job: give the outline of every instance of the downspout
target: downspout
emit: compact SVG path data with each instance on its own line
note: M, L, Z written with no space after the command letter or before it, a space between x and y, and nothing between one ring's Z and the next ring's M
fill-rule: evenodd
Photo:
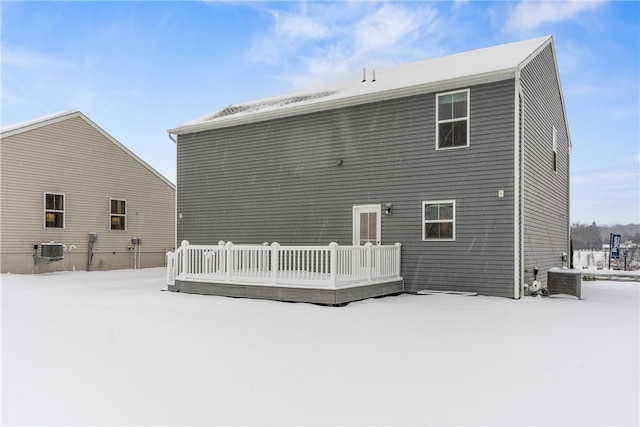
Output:
M91 271L92 269L93 248L93 246L95 242L98 238L98 236L96 232L91 232L89 233L88 246L88 253L87 266L86 271Z
M169 131L168 134L169 139L173 141L175 145L176 144L177 146L177 140L173 138L171 133Z
M514 187L515 191L514 202L514 254L516 259L514 261L515 276L514 283L514 297L518 300L521 296L521 288L524 283L524 211L523 207L524 191L524 151L525 109L525 101L520 81L520 70L516 70L515 79L515 146L514 150L515 154L514 165Z
M90 239L89 238L88 245L87 264L86 271L91 271L92 262L93 254L93 241Z
M178 217L178 211L177 213L178 206L177 195L178 191L177 174L177 154L178 144L177 139L172 136L171 132L168 132L168 136L170 140L174 142L175 146L176 162L176 189L174 197L174 250L177 250L178 246L177 245L177 233L178 223L177 225Z
M567 145L568 143L567 152L567 175L566 179L567 191L567 225L568 243L569 247L567 252L569 253L569 268L573 268L573 250L571 230L571 216L570 181L570 176L572 144L569 134L567 132ZM566 121L566 115L565 118Z

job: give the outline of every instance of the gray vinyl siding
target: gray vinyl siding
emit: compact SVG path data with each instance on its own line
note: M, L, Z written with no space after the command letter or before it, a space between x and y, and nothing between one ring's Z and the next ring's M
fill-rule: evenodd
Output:
M93 270L107 270L133 267L132 237L142 238L139 267L159 267L164 265L165 253L175 247L175 188L110 140L80 116L77 116L2 138L1 143L1 196L0 217L1 235L0 244L1 272L34 273L65 270L86 270L88 258L88 232L98 232L98 241L94 244ZM44 193L65 193L65 229L44 228ZM33 264L33 245L51 241L62 243L68 248L64 260L48 264ZM127 200L126 230L110 230L110 198Z
M187 240L195 244L214 244L221 240L242 243L278 242L284 245L325 245L333 241L343 245L352 245L352 207L356 205L393 203L392 215L382 215L382 244L403 243L401 273L408 291L426 289L475 291L483 294L513 297L514 271L514 105L514 79L470 87L470 147L436 151L435 93L426 94L297 116L182 135L178 136L177 175L178 241ZM430 200L457 200L456 242L422 241L422 202ZM498 198L498 190L505 190L505 198Z
M569 139L552 47L549 45L523 68L521 75L521 81L524 98L524 150L523 154L524 206L524 282L531 283L533 279L533 267L537 265L540 271L538 278L546 283L548 268L562 266L561 257L563 252L569 253L569 230L570 226L569 203ZM552 129L555 125L557 132L557 169L553 171Z

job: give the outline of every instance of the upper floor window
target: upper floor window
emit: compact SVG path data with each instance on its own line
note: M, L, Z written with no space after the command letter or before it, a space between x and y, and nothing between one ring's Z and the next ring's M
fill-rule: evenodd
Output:
M469 146L469 89L465 90L440 94L437 95L436 117L437 123L437 149L461 147Z
M126 230L126 200L110 199L110 230Z
M65 228L65 194L45 193L44 212L44 223L46 228Z
M423 240L455 240L455 200L447 201L427 201L423 202Z

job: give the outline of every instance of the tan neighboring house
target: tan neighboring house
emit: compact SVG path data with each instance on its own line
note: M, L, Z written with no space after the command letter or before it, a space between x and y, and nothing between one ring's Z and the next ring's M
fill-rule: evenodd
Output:
M175 185L169 181L79 111L66 111L1 129L0 137L0 272L5 273L34 273L71 270L107 270L164 266L166 251L175 247Z

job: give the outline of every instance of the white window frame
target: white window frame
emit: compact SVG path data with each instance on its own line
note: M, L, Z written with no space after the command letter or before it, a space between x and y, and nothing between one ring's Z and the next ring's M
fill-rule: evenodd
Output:
M43 221L43 227L48 230L55 229L65 229L66 225L66 194L57 192L44 192L43 199L43 206L44 210ZM48 212L57 213L62 213L62 227L47 227L46 216ZM47 209L47 195L62 196L63 198L63 205L62 210L56 209Z
M109 209L108 207L109 214L109 221L108 230L117 232L126 231L128 226L127 211L128 213L128 203L127 199L121 198L109 198ZM111 212L111 206L113 201L125 201L125 214L115 214ZM125 224L124 229L116 229L112 228L112 217L115 216L123 217Z
M456 200L428 200L422 202L422 240L427 242L440 241L456 241ZM440 220L431 220L427 221L425 218L425 209L426 205L432 205L434 204L452 204L452 210L453 212L452 219ZM425 238L425 235L427 223L452 223L452 238Z
M470 143L470 89L467 89L451 91L442 93L437 93L435 97L436 123L435 136L436 134L435 142L436 150L444 150L457 149L469 147ZM441 120L439 118L439 98L443 96L456 94L466 92L467 105L466 118L464 119L456 118ZM466 141L466 145L447 147L440 147L439 140L440 133L439 131L441 123L450 123L459 121L466 120L467 124Z

